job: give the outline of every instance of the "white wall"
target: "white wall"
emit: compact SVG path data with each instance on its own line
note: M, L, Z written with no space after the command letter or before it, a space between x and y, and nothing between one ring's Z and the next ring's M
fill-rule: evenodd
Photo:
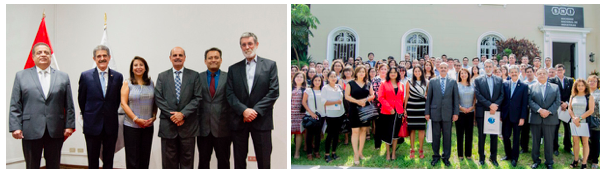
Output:
M228 67L244 58L239 47L239 37L244 32L253 32L258 36L259 42L258 55L276 61L279 66L280 87L286 88L287 74L282 71L287 62L286 31L286 5L6 5L6 106L7 118L5 118L8 132L8 111L12 86L16 72L22 70L39 26L42 11L45 9L47 30L61 71L68 73L71 81L76 113L80 113L77 102L78 79L81 72L93 68L92 49L100 43L103 30L104 12L108 17L107 24L110 45L113 57L117 65L117 70L127 77L129 64L134 56L141 56L149 62L151 79L157 80L157 74L172 67L168 59L169 50L177 45L184 48L187 56L185 67L201 72L207 69L204 63L204 51L214 46L223 50L223 63L220 70L227 71ZM273 152L272 157L272 168L287 168L287 113L286 89L282 89L274 109L274 123L275 129L272 133ZM77 123L77 132L65 142L62 151L61 164L86 165L86 147L80 124ZM6 139L6 149L7 168L24 168L21 141L13 139L7 132ZM150 168L161 168L160 139L157 135L159 121L156 121ZM115 155L115 168L125 168L124 149ZM210 168L216 168L216 160L213 155ZM248 162L248 168L256 168L256 162ZM253 156L254 152L251 141L249 155ZM76 148L76 153L70 153L68 148ZM78 148L82 148L84 152L78 153ZM233 151L230 162L233 166ZM196 166L198 161L196 152Z

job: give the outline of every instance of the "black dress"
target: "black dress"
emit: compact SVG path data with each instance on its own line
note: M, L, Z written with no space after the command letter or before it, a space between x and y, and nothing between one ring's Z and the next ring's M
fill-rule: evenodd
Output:
M351 86L350 90L350 94L355 100L366 98L369 96L369 85L367 84L363 84L365 85L361 87L354 81L356 80L353 80L347 83ZM348 117L352 128L365 127L370 126L370 121L365 123L361 123L360 120L358 112L359 105L354 103L350 103L349 110L349 115Z

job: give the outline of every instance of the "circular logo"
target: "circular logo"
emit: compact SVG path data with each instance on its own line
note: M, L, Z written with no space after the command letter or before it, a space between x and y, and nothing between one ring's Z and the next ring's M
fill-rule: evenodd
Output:
M551 11L552 13L552 15L572 16L574 16L575 12L574 8L560 7L552 7Z
M496 120L495 118L491 117L488 119L488 121L490 124L494 124Z

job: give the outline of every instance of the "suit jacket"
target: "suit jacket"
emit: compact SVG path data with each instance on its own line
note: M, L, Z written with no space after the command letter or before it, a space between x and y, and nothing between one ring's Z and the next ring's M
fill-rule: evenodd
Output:
M177 137L185 138L199 136L199 124L200 124L197 112L199 103L202 98L201 82L199 73L193 70L183 68L183 76L180 93L180 101L177 103L174 77L172 68L159 74L154 91L155 101L160 111L160 126L158 134L159 137L164 138L173 139ZM181 112L184 116L184 123L182 126L178 126L169 118L173 115L169 112Z
M405 111L403 107L406 91L405 85L399 82L397 84L398 88L398 92L396 95L392 83L388 81L382 83L379 87L378 96L378 100L381 104L381 113L384 114L389 115L391 111L395 109L396 113L401 114Z
M528 113L528 85L524 83L518 79L518 83L514 83L510 80L504 83L503 88L504 98L502 104L500 105L501 115L501 119L504 121L509 121L513 123L518 123L520 119L527 119ZM510 89L512 85L516 85L512 96L511 93L511 89Z
M565 76L563 82L564 80L564 86L563 88L560 80L559 77L555 76L557 77L551 78L547 81L549 82L557 85L561 95L561 99L560 97L561 102L568 102L570 98L573 84L574 84L574 80L572 78L568 77Z
M557 85L547 82L547 86L545 90L545 100L541 93L540 83L531 84L529 92L529 99L528 103L530 108L531 116L529 124L542 125L540 124L551 125L559 125L559 119L557 115L557 111L560 106L560 99L561 95ZM543 118L539 115L538 111L540 108L545 109L551 112L551 113L547 118Z
M246 59L234 64L229 67L226 92L228 101L233 111L230 125L232 130L241 130L245 128L251 128L255 130L273 130L273 106L279 95L279 83L277 73L278 73L276 63L274 61L257 56L257 59L253 85L248 87L246 75ZM252 108L258 113L257 117L251 122L243 123L243 111L248 108ZM247 92L249 87L253 88L252 89L250 94Z
M202 99L199 103L198 112L200 120L200 129L201 127L200 135L205 137L211 134L215 137L228 137L230 134L229 124L231 116L231 108L227 100L226 93L227 72L220 71L219 80L216 80L217 85L214 97L211 97L208 81L207 71L200 73L202 94Z
M490 111L490 105L494 103L501 106L503 99L503 83L502 78L493 75L493 83L494 81L493 89L493 93L490 93L486 74L475 79L474 84L474 91L476 98L477 102L475 112L477 117L484 117L484 111Z
M29 140L33 140L42 138L47 128L51 138L63 138L64 129L69 128L75 128L75 115L70 82L68 74L51 68L50 71L50 87L46 99L43 94L43 90L39 80L36 67L32 67L18 72L16 74L11 97L9 119L9 131L22 130L24 139Z
M446 121L452 121L452 115L459 115L459 111L458 107L459 103L459 96L458 87L456 81L450 78L446 77L446 82L445 91L442 96L441 90L440 77L436 77L431 79L428 85L427 90L427 102L425 106L425 115L430 115L431 120L435 122Z
M122 74L109 68L108 71L108 78L105 97L104 97L99 77L100 77L96 67L95 68L82 72L79 80L78 97L79 106L82 113L83 123L83 133L87 135L99 135L104 128L107 133L118 133L118 109L120 105L120 97L123 78Z

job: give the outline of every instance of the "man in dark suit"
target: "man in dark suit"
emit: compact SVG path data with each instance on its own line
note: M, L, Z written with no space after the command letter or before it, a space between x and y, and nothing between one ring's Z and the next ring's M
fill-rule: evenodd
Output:
M440 76L430 80L427 90L427 102L425 108L425 119L430 120L431 118L432 132L432 139L433 159L430 165L435 166L441 157L446 167L450 166L449 160L451 152L452 121L457 121L459 113L459 94L457 84L455 80L447 77L448 64L444 62L439 64ZM442 155L439 154L441 135L444 135L443 143L442 147L443 151Z
M46 168L53 169L59 169L61 156L61 150L63 143L64 137L69 137L75 128L74 108L70 83L68 74L54 69L50 67L51 61L51 51L49 46L44 43L38 43L34 45L32 52L34 62L36 66L17 72L13 86L10 105L9 122L9 131L15 139L22 139L23 152L27 169L39 169L41 160L42 150L44 150L44 155L46 162Z
M120 93L123 80L122 74L108 67L111 57L109 47L102 45L98 45L93 52L93 59L96 64L95 68L82 72L79 80L78 99L80 110L82 111L83 125L83 130L87 147L89 169L99 169L99 156L101 152L101 145L103 145L103 169L113 169L113 162L114 154L118 132L118 110L120 103Z
M226 92L228 101L231 107L234 112L231 118L231 125L234 156L234 164L236 169L242 169L246 168L246 160L248 151L249 133L252 137L257 163L259 169L269 169L272 147L271 130L273 130L273 106L279 95L279 85L277 73L277 67L275 61L263 58L256 55L256 50L259 44L256 35L246 31L240 38L240 46L246 59L239 62L229 67Z
M156 103L161 112L160 117L160 127L157 135L161 137L162 159L162 168L167 169L193 169L195 146L195 137L199 135L199 120L197 112L199 101L202 100L202 94L200 76L197 72L183 67L186 58L185 51L180 47L171 48L169 59L174 67L159 74L155 88L154 94Z
M230 150L231 142L229 125L231 110L225 93L227 77L227 72L221 71L220 68L222 61L222 53L220 49L214 47L205 51L205 63L208 69L207 71L200 73L202 94L203 99L200 102L198 113L200 120L200 134L197 138L197 143L199 154L199 169L210 169L209 165L213 149L215 151L219 169L230 169Z
M540 155L541 136L544 138L544 146L545 164L548 169L553 169L553 144L555 136L556 125L559 125L559 119L556 112L560 107L560 92L557 85L547 82L547 73L546 69L541 68L536 71L538 82L530 86L529 93L529 101L528 101L531 114L530 120L532 137L532 158L534 163L530 167L535 169L540 165L541 161L539 157Z
M503 139L506 156L501 160L511 160L512 167L516 167L518 161L520 145L520 131L528 115L527 109L528 105L528 85L519 80L518 76L519 74L519 66L513 64L509 69L509 75L512 79L505 82L503 87L504 99L500 107L501 111L502 129ZM510 137L512 137L512 130L513 132L513 151Z
M555 66L556 70L556 77L550 78L549 82L557 85L559 89L561 96L560 107L560 111L566 111L569 105L568 101L569 101L574 81L572 78L564 76L565 72L565 68L563 64L558 64ZM565 122L560 120L564 127L564 138L563 136L564 151L572 154L571 132L570 129L569 122ZM557 125L556 127L554 143L554 155L558 156L559 152L558 134L560 126L561 125Z
M477 101L476 108L476 120L478 131L478 145L479 163L484 166L485 162L485 155L484 148L486 135L484 133L484 117L485 111L489 111L491 114L495 114L503 100L503 82L502 78L493 75L492 73L495 67L495 62L489 59L484 62L484 67L486 75L481 76L476 79L474 88ZM498 163L496 159L497 153L498 135L490 135L490 161L494 166L498 166Z

